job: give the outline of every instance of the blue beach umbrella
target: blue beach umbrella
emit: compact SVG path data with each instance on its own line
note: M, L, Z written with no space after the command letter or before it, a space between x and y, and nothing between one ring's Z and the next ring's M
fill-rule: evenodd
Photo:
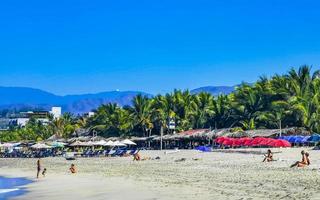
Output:
M314 143L319 142L320 142L320 135L318 134L313 134L308 140L308 142Z
M308 141L311 136L304 136L301 142L301 143L306 144L304 143L308 143Z
M291 143L295 143L295 141L297 137L298 136L290 136L287 141L289 141Z
M302 136L296 136L295 139L294 143L302 144L303 142L301 141L305 138Z

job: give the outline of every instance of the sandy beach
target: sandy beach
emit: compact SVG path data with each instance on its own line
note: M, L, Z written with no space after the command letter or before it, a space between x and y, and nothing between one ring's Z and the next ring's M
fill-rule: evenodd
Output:
M216 152L205 153L189 150L185 150L172 154L166 154L162 151L142 151L140 155L153 157L160 156L161 160L150 160L138 162L133 162L131 157L115 158L80 158L74 161L67 161L63 158L46 158L42 159L44 167L48 168L48 173L45 178L35 179L36 159L0 159L0 176L15 177L26 177L35 181L26 186L29 192L25 195L14 198L17 199L31 199L35 200L42 199L110 199L114 200L127 199L144 199L148 200L155 199L238 199L320 199L320 152L305 148L310 153L311 163L309 167L301 169L296 168L290 169L289 165L300 159L301 148L290 148L288 149L273 149L276 162L262 163L263 155L266 149L221 150ZM78 167L78 173L74 175L68 173L68 168L72 162ZM174 161L185 157L185 161L179 162Z

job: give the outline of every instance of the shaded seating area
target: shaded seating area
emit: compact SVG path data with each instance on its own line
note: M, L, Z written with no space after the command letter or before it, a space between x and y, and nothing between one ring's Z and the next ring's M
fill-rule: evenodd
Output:
M127 139L120 141L119 140L113 141L109 140L109 141L99 138L100 140L96 141L90 140L85 142L77 140L73 140L68 143L61 142L57 141L52 141L37 143L33 142L23 143L0 143L0 157L11 158L27 158L48 157L52 157L61 156L68 157L66 156L69 152L76 157L104 157L127 156L134 155L137 151L136 144L132 141Z

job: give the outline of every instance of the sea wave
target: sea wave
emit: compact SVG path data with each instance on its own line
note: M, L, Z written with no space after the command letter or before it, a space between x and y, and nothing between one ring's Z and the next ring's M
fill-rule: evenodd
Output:
M17 191L20 189L18 188L14 188L10 189L0 189L0 194L5 193L7 193Z

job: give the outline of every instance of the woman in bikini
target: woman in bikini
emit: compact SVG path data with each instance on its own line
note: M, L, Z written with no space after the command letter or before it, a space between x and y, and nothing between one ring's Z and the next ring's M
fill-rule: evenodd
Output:
M302 160L303 161L298 161L292 165L291 164L291 168L296 167L304 167L310 165L309 154L309 153L302 151L301 150Z
M263 161L261 162L269 162L273 161L273 155L270 149L268 149L267 154L264 155L265 157Z

